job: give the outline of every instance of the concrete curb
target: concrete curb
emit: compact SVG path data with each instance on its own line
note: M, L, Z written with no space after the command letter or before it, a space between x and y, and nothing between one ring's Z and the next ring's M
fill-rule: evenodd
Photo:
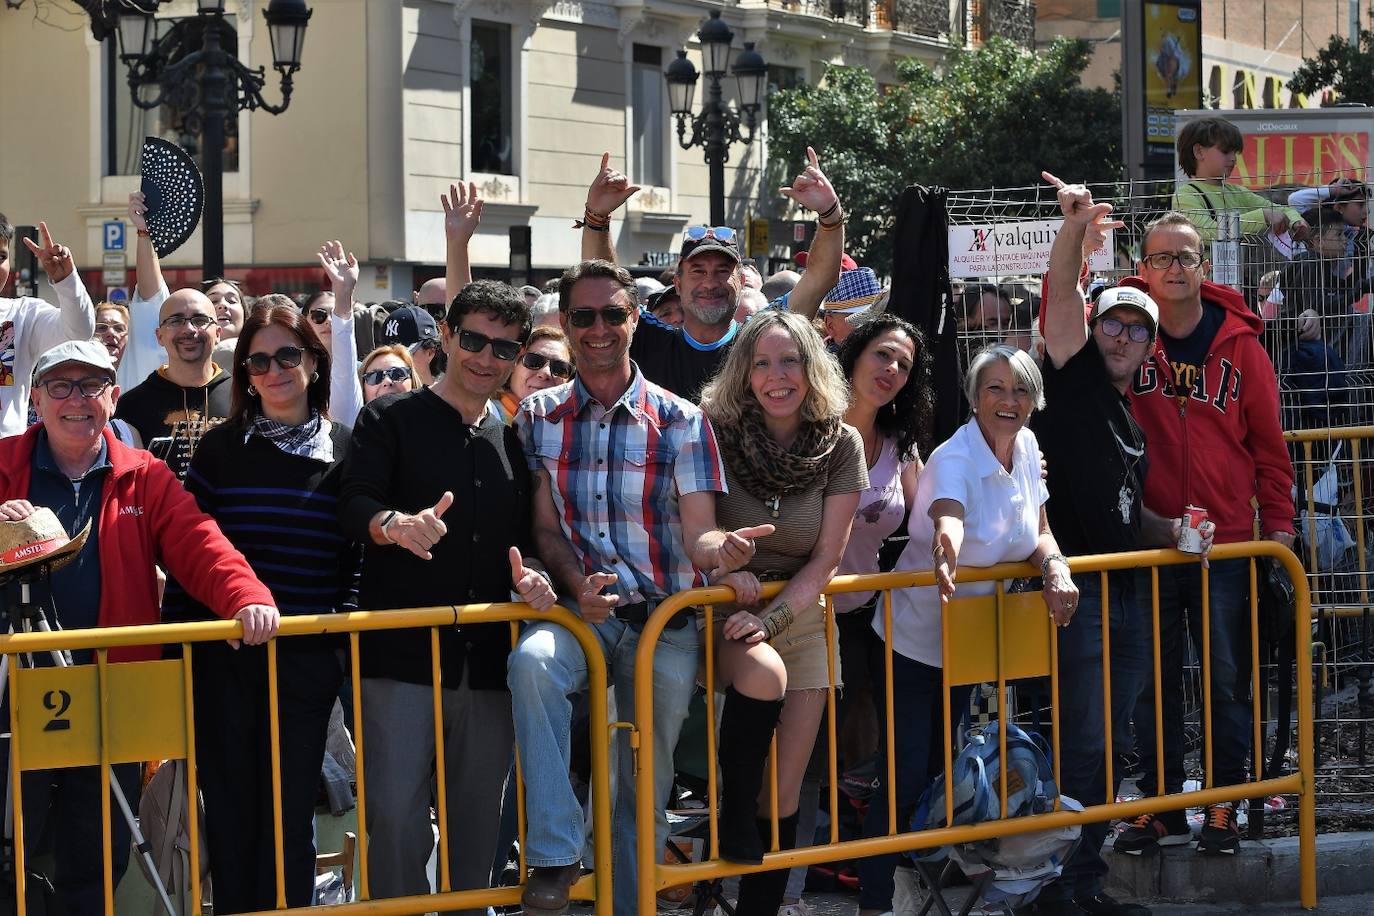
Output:
M1111 870L1105 881L1108 894L1125 899L1256 904L1296 900L1300 874L1298 838L1293 837L1262 841L1244 841L1235 856L1202 856L1190 845L1161 849L1158 854L1137 856L1116 854L1104 846L1104 856ZM1374 892L1374 831L1322 835L1317 838L1318 897L1350 895Z

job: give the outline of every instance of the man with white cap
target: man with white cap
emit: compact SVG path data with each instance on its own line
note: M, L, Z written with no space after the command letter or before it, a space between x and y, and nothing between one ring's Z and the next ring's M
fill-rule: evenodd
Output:
M121 444L107 427L118 393L115 368L104 346L92 340L66 341L38 356L33 375L33 401L41 420L20 436L0 440L0 525L32 525L37 506L51 510L67 533L86 531L84 541L67 563L34 585L33 597L54 625L68 629L158 623L159 606L155 564L162 563L192 595L223 617L241 620L246 643L262 643L274 636L279 619L272 595L161 459ZM100 823L103 781L98 767L35 772L24 786L26 836L37 841L46 819L58 833L53 881L64 912L75 914L103 913L103 846ZM151 660L161 657L161 646L111 648L111 662ZM130 764L114 768L131 802L137 798L138 766ZM129 831L122 817L111 818L112 850L128 849ZM113 880L117 885L127 863L127 857L114 857ZM91 661L89 650L74 653L77 665Z

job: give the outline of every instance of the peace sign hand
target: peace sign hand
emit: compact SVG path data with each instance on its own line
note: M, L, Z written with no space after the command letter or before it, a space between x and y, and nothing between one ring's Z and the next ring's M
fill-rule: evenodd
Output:
M779 188L780 193L805 207L818 213L826 213L833 205L838 203L837 193L828 179L820 169L814 148L807 146L808 165L797 176L790 187Z
M610 153L604 151L598 173L588 190L586 207L596 214L608 216L622 205L639 190L640 186L632 185L627 175L609 166Z
M45 222L39 222L41 247L25 236L24 243L39 260L50 282L56 284L70 276L75 268L71 250L63 245L54 242Z

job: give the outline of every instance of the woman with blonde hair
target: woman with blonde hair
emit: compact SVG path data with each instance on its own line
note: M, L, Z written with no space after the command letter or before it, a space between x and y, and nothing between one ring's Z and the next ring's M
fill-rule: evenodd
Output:
M777 525L775 534L758 539L755 556L746 568L719 580L735 589L737 602L717 625L721 679L726 695L719 742L722 782L721 853L729 859L728 836L737 860L758 862L773 830L769 817L755 820L752 844L746 830L759 812L768 812L770 786L763 785L764 766L773 732L777 732L777 807L779 849L794 847L800 788L825 707L827 688L840 685L839 657L827 653L827 622L822 592L840 564L861 493L868 485L862 439L842 421L848 404L848 386L836 362L804 318L786 311L769 310L756 315L744 328L716 377L704 388L701 404L717 435L726 468L728 492L717 497L717 523L725 530L764 524ZM749 697L730 679L733 672L757 670L736 664L743 650L765 641L778 653L785 668L786 703ZM774 916L782 900L787 870L743 876L737 912L746 916ZM760 582L787 580L781 593L765 603L760 598Z
M414 390L417 385L416 368L409 348L401 344L390 344L377 347L368 354L362 362L359 372L363 393L363 403L367 404L383 395Z

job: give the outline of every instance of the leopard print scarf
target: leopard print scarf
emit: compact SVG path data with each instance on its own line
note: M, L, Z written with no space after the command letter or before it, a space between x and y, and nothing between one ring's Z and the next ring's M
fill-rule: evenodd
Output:
M821 423L804 422L791 447L784 449L767 432L761 407L750 399L744 410L742 422L736 426L718 425L715 429L725 461L731 473L750 494L765 502L807 489L825 467L831 453L840 439L842 423L838 417Z

